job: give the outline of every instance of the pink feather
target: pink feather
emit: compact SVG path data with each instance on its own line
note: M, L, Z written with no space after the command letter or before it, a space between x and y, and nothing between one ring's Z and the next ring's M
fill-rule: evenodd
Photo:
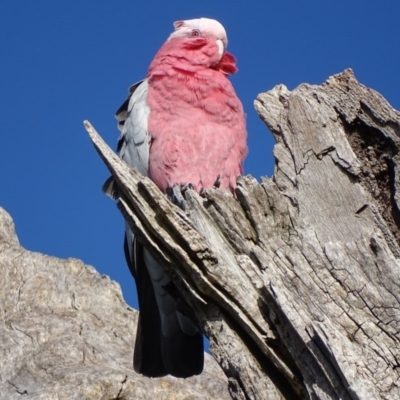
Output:
M151 110L148 122L148 128L151 135L151 143L149 161L149 176L161 190L178 185L189 183L193 184L196 190L212 187L219 174L222 187L233 191L236 186L236 178L243 173L242 164L247 153L245 117L242 105L226 75L237 71L235 58L225 51L221 59L215 38L204 35L198 38L172 37L163 45L150 65L148 73L149 87L147 102Z

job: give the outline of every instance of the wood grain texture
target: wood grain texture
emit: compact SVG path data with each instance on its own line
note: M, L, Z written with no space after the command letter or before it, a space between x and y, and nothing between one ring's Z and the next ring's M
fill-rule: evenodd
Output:
M274 154L276 162L274 176L259 183L250 176L239 178L235 198L220 189L209 189L200 196L192 190L186 191L187 213L183 212L168 201L149 179L137 175L119 160L87 122L87 128L94 144L120 186L121 196L118 206L135 233L165 267L190 305L195 310L201 327L210 340L211 351L228 378L231 397L239 399L400 399L399 362L400 295L398 159L400 116L379 94L357 82L350 69L330 78L320 86L303 84L291 92L283 84L257 97L254 106L276 139Z

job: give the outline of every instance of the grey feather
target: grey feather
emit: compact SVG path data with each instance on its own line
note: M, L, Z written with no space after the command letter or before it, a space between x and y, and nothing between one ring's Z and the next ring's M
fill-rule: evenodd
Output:
M143 175L148 175L150 142L151 138L148 131L148 121L150 110L147 104L148 83L147 80L142 80L133 85L129 89L130 95L116 112L116 118L118 122L118 127L121 131L117 145L117 152L121 158L130 166ZM102 191L113 199L117 199L119 196L118 189L112 176L103 184Z
M120 157L129 165L143 175L148 175L150 142L151 138L148 131L148 120L150 113L150 109L147 104L148 83L146 79L129 88L132 90L126 114L126 119L124 123L118 143L119 153Z
M164 269L142 245L137 242L131 229L126 223L125 232L125 253L128 265L136 283L140 308L137 337L135 348L134 367L137 372L153 377L169 374L179 377L187 377L202 372L204 355L202 334L191 317L192 313L179 297L172 295L169 289L174 286ZM148 83L146 79L131 86L129 90L130 95L117 111L116 116L121 133L117 145L117 151L122 160L141 174L147 176L149 168L149 154L151 142L151 136L148 130L148 121L150 114L150 109L147 103ZM119 197L118 189L112 176L103 184L103 191L114 199Z

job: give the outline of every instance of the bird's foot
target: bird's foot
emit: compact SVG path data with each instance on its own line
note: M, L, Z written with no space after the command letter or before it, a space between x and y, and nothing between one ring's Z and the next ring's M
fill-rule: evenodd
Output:
M219 188L221 183L221 177L218 173L218 175L213 185L215 188Z
M184 197L184 193L188 190L190 189L194 189L194 186L190 183L186 183L188 184L180 185L174 185L169 195L170 199L173 203L179 207L184 211L186 210L186 201Z
M219 174L218 174L216 179L213 185L213 188L220 188L221 180L221 178ZM199 193L202 196L204 196L206 192L207 189L206 188L202 188Z
M193 184L189 183L187 183L181 186L181 191L183 194L188 190L194 190L194 188Z

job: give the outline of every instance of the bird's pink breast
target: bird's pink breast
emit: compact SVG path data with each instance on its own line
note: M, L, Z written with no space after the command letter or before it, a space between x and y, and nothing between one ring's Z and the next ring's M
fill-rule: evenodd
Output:
M197 72L180 69L179 65L165 66L153 69L149 79L148 104L151 109L148 124L148 128L152 139L149 162L149 176L162 191L169 187L191 183L198 191L204 188L212 187L219 174L222 187L232 190L236 187L236 177L242 173L242 164L247 152L245 118L242 105L227 77L220 72L207 68L198 68Z

